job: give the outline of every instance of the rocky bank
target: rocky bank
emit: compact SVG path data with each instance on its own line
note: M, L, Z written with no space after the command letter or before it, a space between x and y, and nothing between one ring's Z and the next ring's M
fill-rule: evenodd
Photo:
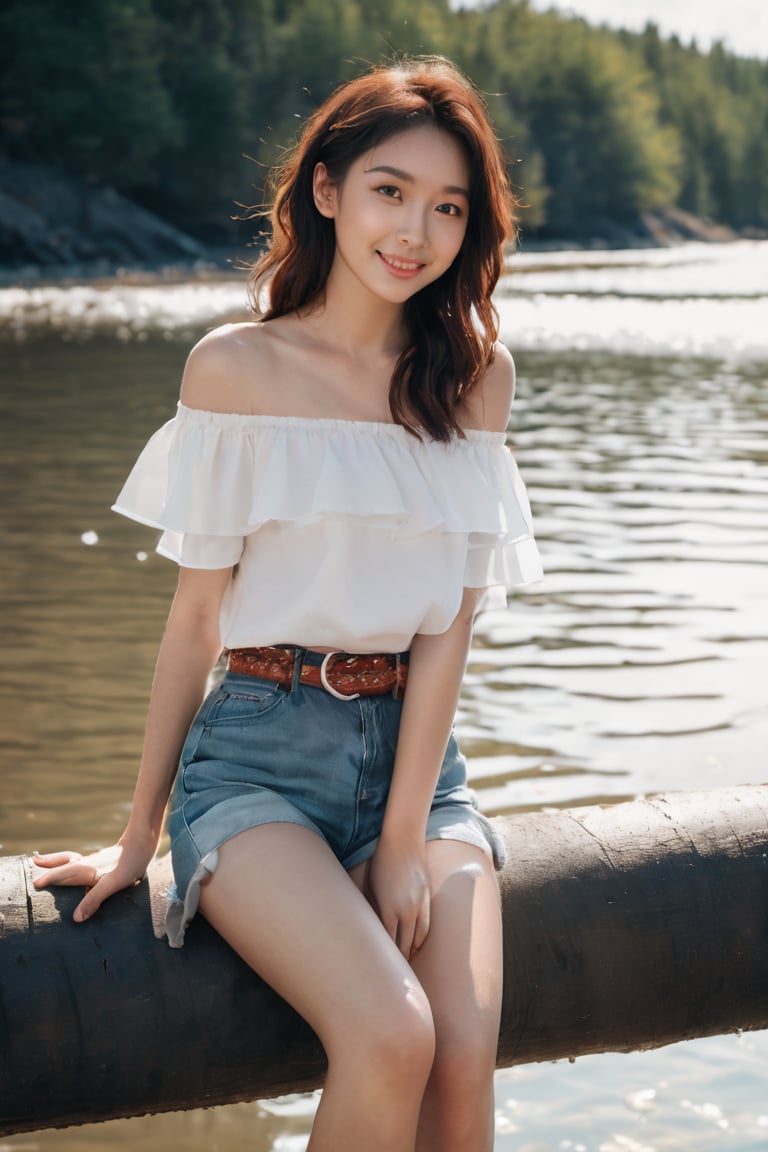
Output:
M175 265L186 266L209 263L213 256L203 244L127 199L109 186L94 187L42 165L12 162L0 157L0 279L6 283L75 277L79 279L113 274L119 269L156 269Z
M139 272L188 275L226 269L232 262L232 254L216 251L127 199L109 186L94 187L44 165L13 162L0 157L0 284L24 284L55 280L85 280ZM689 241L723 242L740 238L733 230L673 207L645 214L626 226L607 219L599 224L590 238L544 237L523 229L520 246L523 251L608 248L613 249L673 245Z

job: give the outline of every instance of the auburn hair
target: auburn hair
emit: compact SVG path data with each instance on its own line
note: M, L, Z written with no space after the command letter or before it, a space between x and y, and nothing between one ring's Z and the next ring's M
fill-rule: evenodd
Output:
M249 284L251 308L263 322L321 302L335 252L334 222L317 211L312 193L315 166L322 161L332 181L341 183L355 160L398 132L429 123L453 136L463 147L470 171L470 199L466 232L459 253L443 275L408 299L403 308L408 342L398 359L390 382L389 405L393 420L418 436L424 432L434 439L447 440L462 434L457 415L458 406L492 361L499 322L491 297L503 268L503 245L515 235L512 197L503 156L481 93L450 63L441 57L416 57L374 69L340 86L309 118L293 151L272 171L271 239L251 271Z

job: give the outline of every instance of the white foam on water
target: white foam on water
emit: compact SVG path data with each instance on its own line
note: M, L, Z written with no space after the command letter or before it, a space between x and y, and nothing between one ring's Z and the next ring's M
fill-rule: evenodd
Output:
M592 351L597 350L619 354L706 357L734 362L768 360L768 305L765 299L735 299L721 300L708 298L664 299L629 298L616 296L594 297L571 294L561 296L538 293L532 296L501 296L497 299L502 337L512 350Z
M622 354L714 357L734 362L768 360L768 242L738 242L720 245L690 244L678 248L612 252L567 252L515 255L496 295L503 337L513 350L600 350ZM0 329L12 338L24 339L52 331L74 338L109 333L126 342L160 334L169 339L185 331L249 317L244 278L173 284L128 284L120 283L0 288Z

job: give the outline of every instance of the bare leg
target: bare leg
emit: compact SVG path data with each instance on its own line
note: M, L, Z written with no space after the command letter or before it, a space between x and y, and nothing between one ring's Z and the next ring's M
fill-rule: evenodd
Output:
M201 891L201 911L235 951L305 1018L318 1035L328 1056L329 1070L309 1145L312 1152L413 1152L421 1101L434 1055L434 1033L428 1001L417 979L370 907L327 846L314 832L292 824L271 824L244 831L221 847L216 871Z
M491 1152L494 1141L494 1108L493 1079L498 1041L503 974L502 929L499 892L493 865L484 851L457 841L437 840L426 845L432 895L430 932L422 949L413 961L413 968L430 1001L436 1033L436 1055L422 1107L418 1131L417 1152ZM356 884L364 891L367 869L364 863L350 872Z
M498 885L491 860L482 850L457 841L437 840L426 845L432 892L431 931L412 965L427 994L435 1023L436 1055L421 1112L417 1142L418 1152L491 1152L494 1144L494 1077L500 1020L503 971L502 925Z

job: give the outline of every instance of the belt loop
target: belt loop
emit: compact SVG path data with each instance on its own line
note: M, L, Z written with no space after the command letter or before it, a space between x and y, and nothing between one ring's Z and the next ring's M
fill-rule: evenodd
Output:
M306 650L303 648L295 647L293 651L294 655L294 660L292 674L292 681L290 691L293 692L297 691L300 686L303 661L304 654Z

